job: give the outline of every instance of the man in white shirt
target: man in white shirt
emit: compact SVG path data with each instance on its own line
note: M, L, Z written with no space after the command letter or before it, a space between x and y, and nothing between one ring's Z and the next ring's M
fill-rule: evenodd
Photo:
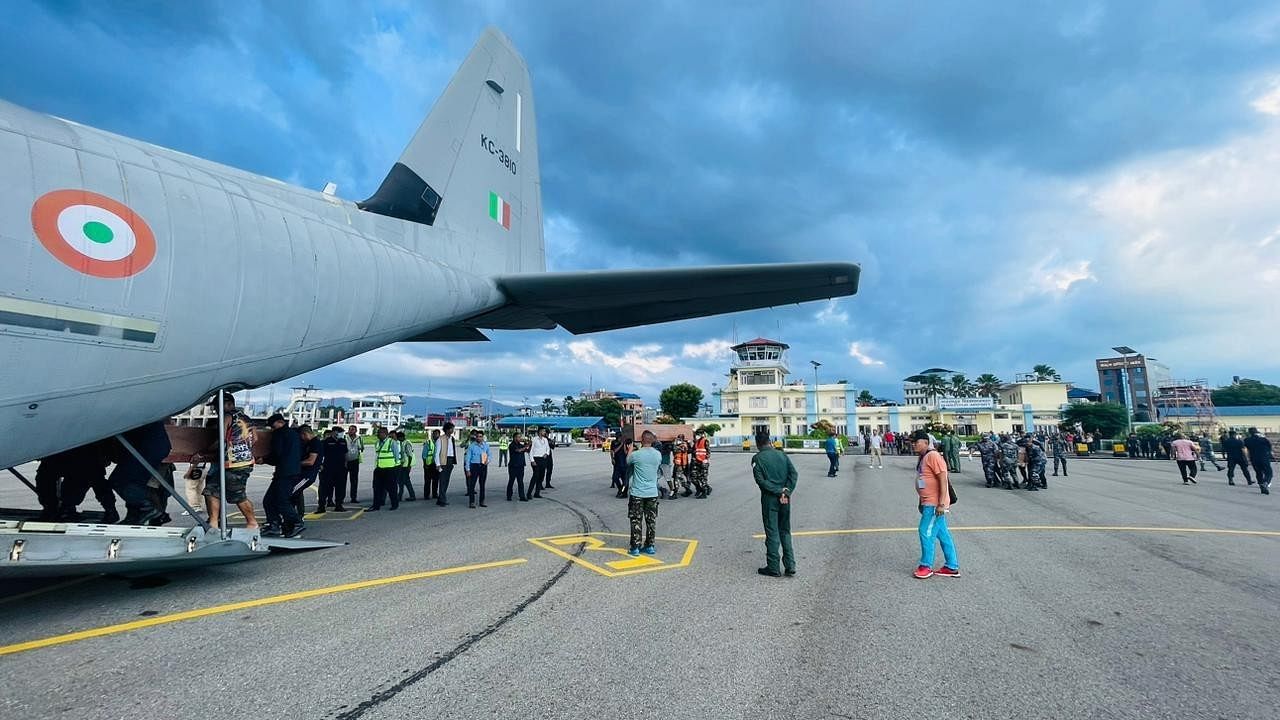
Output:
M539 429L537 434L532 439L530 454L533 467L533 476L530 484L529 497L540 498L546 476L551 451L548 435L548 431L545 427Z
M435 453L434 464L439 477L437 506L447 506L447 490L450 477L454 467L457 463L457 448L453 433L455 427L452 422L446 422L442 428L442 432L435 446Z
M877 431L870 436L870 456L869 467L875 467L883 469L882 451L883 439L879 432Z

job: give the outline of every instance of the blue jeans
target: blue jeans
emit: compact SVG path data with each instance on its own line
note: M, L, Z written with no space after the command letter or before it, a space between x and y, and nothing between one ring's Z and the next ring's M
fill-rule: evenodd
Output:
M925 505L922 510L919 528L919 535L921 546L921 554L920 565L932 568L935 555L935 540L942 545L945 564L948 568L959 570L958 560L954 543L947 527L945 515L937 514L935 506Z
M834 453L828 453L827 455L829 462L829 466L828 475L832 475L839 471L839 456Z

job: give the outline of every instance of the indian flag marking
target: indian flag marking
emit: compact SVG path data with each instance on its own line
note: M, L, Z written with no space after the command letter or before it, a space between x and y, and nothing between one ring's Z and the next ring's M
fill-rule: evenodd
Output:
M491 218L500 224L509 231L511 222L511 205L495 193L490 191L489 198L489 214Z
M141 273L154 259L157 251L154 234L144 220L125 205L108 197L84 190L63 189L49 192L37 199L32 208L32 226L39 241L53 256L65 265L79 272L97 277L119 279Z

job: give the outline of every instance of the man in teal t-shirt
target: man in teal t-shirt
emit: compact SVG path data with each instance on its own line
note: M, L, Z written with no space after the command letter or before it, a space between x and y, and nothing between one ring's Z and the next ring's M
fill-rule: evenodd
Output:
M657 477L662 457L660 452L652 447L657 438L651 431L644 431L641 436L642 449L628 452L626 462L630 472L628 513L631 529L629 554L636 557L642 552L649 555L655 555L656 518L659 503ZM643 548L641 542L642 530L646 530Z

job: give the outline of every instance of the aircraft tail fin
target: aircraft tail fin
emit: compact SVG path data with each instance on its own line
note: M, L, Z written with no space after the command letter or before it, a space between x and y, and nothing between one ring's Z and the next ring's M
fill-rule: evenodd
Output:
M360 209L427 225L449 228L464 242L470 242L504 260L505 267L495 262L496 272L535 272L545 270L545 262L537 140L531 79L523 59L502 33L491 27L484 32L377 191Z

